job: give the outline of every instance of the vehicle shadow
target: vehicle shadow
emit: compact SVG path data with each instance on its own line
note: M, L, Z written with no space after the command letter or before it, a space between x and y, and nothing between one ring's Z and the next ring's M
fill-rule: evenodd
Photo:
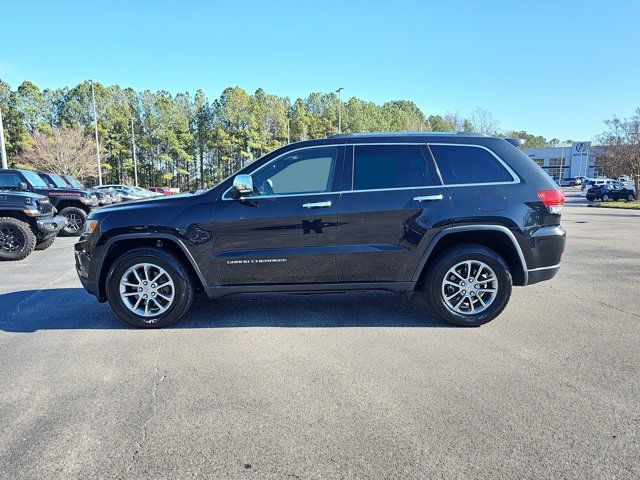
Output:
M213 301L200 296L185 317L171 328L228 328L251 327L317 328L369 327L417 327L454 328L438 319L424 307L406 296L382 292L349 292L336 294L270 294L236 295ZM121 321L111 310L108 304L100 304L82 288L62 288L58 289L30 290L0 294L0 331L28 333L43 330L86 329L127 329L134 328Z

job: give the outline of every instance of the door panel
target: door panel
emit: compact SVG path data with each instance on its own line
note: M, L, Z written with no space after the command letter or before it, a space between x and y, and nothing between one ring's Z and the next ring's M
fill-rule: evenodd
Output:
M424 250L431 239L446 226L450 226L452 217L451 200L447 189L443 187L417 187L411 189L345 193L341 200L338 220L340 225L339 230L337 262L340 282L385 281L410 281ZM443 196L438 200L413 200L420 197L437 198Z
M385 281L410 281L424 250L432 237L451 222L452 214L451 201L448 190L442 186L431 158L426 156L423 146L419 144L362 144L353 146L346 155L352 162L345 161L345 173L351 175L348 192L343 193L338 216L339 227L337 263L340 282Z
M337 282L335 255L337 236L337 213L340 196L336 194L315 194L246 200L219 201L216 208L215 237L215 259L222 285L243 284ZM307 208L302 205L315 203L327 205L319 208Z

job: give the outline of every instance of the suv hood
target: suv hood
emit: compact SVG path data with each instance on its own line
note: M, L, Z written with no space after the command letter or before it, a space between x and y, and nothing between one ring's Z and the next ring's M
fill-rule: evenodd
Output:
M123 204L119 204L109 205L102 208L101 211L110 213L114 213L118 211L125 211L138 209L155 208L161 208L165 206L173 206L171 205L182 203L195 196L199 196L199 192L195 193L185 193L163 196L152 197L134 200L128 202Z
M42 201L49 200L46 196L35 193L9 190L0 190L0 202L4 200L17 199L21 199L23 200L27 198L31 198L33 200Z
M90 191L82 189L66 188L37 188L41 192L47 192L46 195L49 196L53 196L57 197L64 196L78 197L83 196L87 196L92 195Z

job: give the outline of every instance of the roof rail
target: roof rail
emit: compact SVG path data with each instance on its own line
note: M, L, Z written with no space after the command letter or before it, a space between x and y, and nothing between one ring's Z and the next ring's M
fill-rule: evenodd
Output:
M423 135L444 136L458 136L481 137L486 137L487 135L481 133L471 132L464 132L460 131L454 132L449 131L445 132L427 131L394 131L390 132L373 132L351 133L344 133L331 135L327 138L339 138L343 137L358 138L366 137L389 136L419 136Z

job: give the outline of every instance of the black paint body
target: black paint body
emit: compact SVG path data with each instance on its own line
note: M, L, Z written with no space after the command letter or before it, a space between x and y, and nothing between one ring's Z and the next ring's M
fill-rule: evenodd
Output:
M138 245L158 245L175 251L192 270L205 291L212 297L241 292L262 291L328 291L352 289L412 290L420 282L421 274L433 253L462 240L496 238L507 250L515 285L526 285L553 277L558 270L565 242L565 232L559 225L561 215L550 213L538 196L538 191L558 188L538 166L504 139L474 135L416 134L338 136L290 144L266 155L238 172L249 174L283 154L314 146L337 146L338 153L330 192L240 199L231 198L232 177L208 191L149 199L125 205L115 205L92 212L89 218L98 222L92 235L83 235L75 246L78 273L85 287L101 301L105 301L104 284L114 251L126 244L127 250ZM438 184L432 186L362 191L352 191L353 147L362 144L417 144ZM429 148L429 144L476 145L492 152L517 176L517 182L456 186L443 184L436 162ZM315 209L303 208L303 203L330 202L330 207ZM441 197L438 201L418 202L413 199L424 195Z

